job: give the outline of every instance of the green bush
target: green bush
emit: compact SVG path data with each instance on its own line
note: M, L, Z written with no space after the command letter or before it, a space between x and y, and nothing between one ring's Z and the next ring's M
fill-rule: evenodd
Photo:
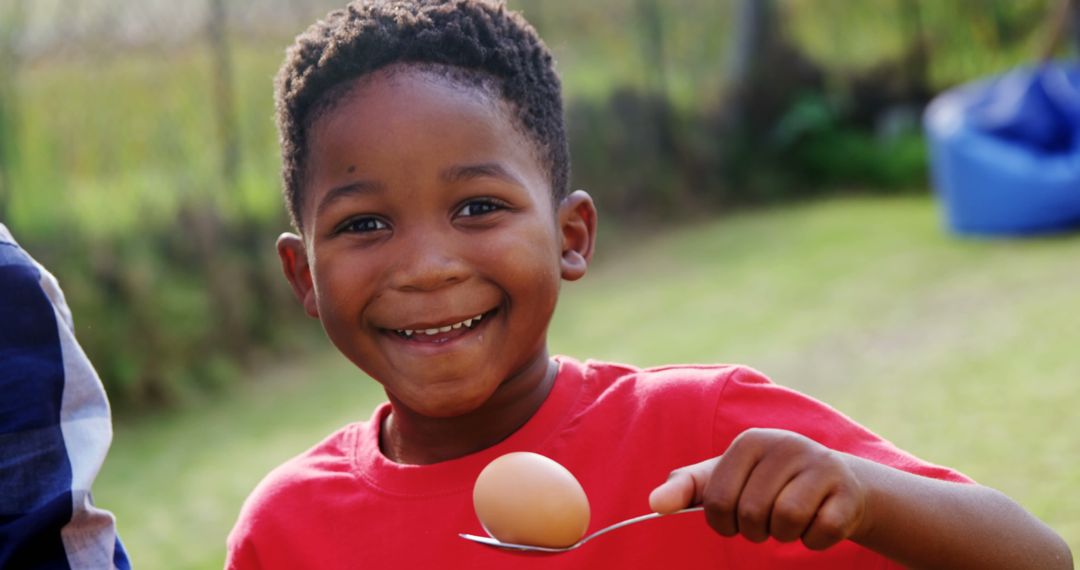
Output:
M281 217L264 220L222 220L216 236L185 222L193 217L212 220L215 215L183 209L174 223L132 228L137 238L125 235L82 236L62 232L35 241L33 253L58 275L73 311L77 335L102 378L119 413L178 404L199 393L221 389L235 377L235 367L271 350L285 349L285 341L295 340L291 329L304 318L280 274L273 245L277 233L286 223Z

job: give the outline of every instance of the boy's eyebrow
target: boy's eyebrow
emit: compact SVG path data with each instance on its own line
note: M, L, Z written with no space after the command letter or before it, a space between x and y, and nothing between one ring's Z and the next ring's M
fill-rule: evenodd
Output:
M330 190L323 196L316 209L316 217L336 202L347 197L352 196L377 192L382 191L383 187L380 183L366 181L357 181Z
M482 177L493 177L520 186L524 186L523 182L511 172L497 163L482 163L478 164L460 165L447 168L440 175L446 183L454 183ZM331 189L322 198L316 208L316 217L336 202L342 199L360 194L368 194L383 191L385 186L377 182L361 180Z
M478 164L461 165L448 168L442 172L442 177L446 183L451 183L470 180L475 178L486 177L498 178L519 186L524 186L524 183L516 176L498 163L482 163Z

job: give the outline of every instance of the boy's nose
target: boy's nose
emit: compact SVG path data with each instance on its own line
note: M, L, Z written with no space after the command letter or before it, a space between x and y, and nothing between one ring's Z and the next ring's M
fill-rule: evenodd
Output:
M423 237L419 236L405 245L393 272L391 286L402 291L427 291L434 290L466 280L468 273L468 266L450 243L432 234Z

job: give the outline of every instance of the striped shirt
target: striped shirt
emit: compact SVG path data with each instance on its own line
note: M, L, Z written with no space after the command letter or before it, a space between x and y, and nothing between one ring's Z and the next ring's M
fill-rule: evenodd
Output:
M18 246L5 226L0 223L0 568L127 569L131 567L115 529L114 515L93 505L90 488L105 458L112 436L109 407L101 381L74 336L71 314L55 278Z

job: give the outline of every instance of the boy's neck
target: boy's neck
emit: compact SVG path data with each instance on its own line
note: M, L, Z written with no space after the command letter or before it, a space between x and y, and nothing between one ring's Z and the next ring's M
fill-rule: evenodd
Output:
M502 441L522 426L535 414L550 392L558 369L558 364L545 356L538 359L502 385L489 401L480 408L465 415L449 418L437 418L416 414L390 396L393 411L386 417L380 431L380 447L383 454L392 461L404 464L426 465L458 458L485 449Z

